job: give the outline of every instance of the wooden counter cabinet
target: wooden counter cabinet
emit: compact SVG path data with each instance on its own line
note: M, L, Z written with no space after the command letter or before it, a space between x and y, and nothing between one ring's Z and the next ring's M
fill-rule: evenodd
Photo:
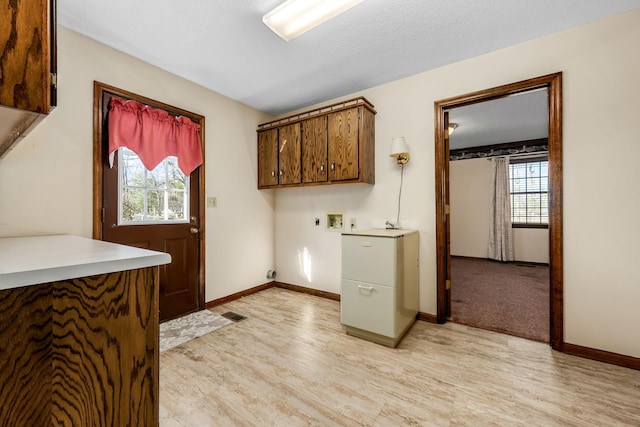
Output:
M159 312L158 265L170 262L167 254L71 236L36 236L25 238L0 238L0 265L7 266L0 273L0 426L22 427L45 426L159 426Z

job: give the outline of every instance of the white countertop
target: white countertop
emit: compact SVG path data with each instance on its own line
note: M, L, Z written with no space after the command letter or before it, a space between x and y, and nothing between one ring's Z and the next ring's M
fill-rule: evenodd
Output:
M172 262L169 254L117 244L70 235L52 235L48 236L16 237L0 238L0 290L9 289L37 284L147 267L166 264Z
M397 229L370 229L366 230L349 232L341 233L344 235L369 236L378 237L390 237L394 238L417 232L418 231L413 230Z

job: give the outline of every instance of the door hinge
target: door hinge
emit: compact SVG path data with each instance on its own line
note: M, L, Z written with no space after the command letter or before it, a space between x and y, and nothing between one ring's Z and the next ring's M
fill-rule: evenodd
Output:
M57 74L55 73L50 73L51 85L52 87L57 89Z
M450 213L450 206L449 204L445 204L445 209L444 207L445 215L449 215Z
M102 221L104 224L105 218L105 208L102 208Z
M446 288L446 290L450 290L451 288L451 282L448 278L445 282Z

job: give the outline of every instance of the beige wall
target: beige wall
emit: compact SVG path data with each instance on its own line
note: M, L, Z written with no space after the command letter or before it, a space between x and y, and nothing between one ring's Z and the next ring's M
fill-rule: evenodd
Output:
M61 27L58 29L58 107L4 158L0 160L0 236L8 236L62 233L91 237L92 232L93 80L99 81L206 116L206 194L217 197L218 207L206 210L207 241L206 246L206 299L211 300L266 282L265 272L273 266L273 197L271 193L256 191L257 162L255 130L256 124L267 119L266 115Z
M450 162L450 185L451 255L486 258L487 252L490 208L489 201L489 195L491 171L491 162L483 158Z
M640 9L631 12L511 47L350 95L365 95L376 107L376 186L356 185L277 190L275 198L276 264L279 281L340 293L340 237L313 225L313 219L326 210L345 210L348 216L357 216L358 228L383 227L385 220L395 219L399 172L388 155L391 138L404 135L411 149L411 159L405 170L401 220L404 227L420 230L420 311L436 313L436 277L434 196L434 101L558 71L563 72L564 200L564 308L565 342L640 358L640 273L636 266L639 254L640 224L637 220L640 204L637 187L640 180L638 132L634 126L640 114L639 91L640 55L635 54L640 36ZM299 254L306 252L315 273L309 281L300 270ZM611 133L612 125L616 130L614 140Z
M450 161L450 195L451 217L451 255L486 258L489 234L490 209L489 204L490 193L491 163L485 158ZM543 263L549 263L549 242L547 229L535 229L513 228L513 236L514 256L516 261Z

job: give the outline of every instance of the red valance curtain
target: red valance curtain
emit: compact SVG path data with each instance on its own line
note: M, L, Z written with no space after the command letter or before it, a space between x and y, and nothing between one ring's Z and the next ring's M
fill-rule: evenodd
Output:
M118 148L126 147L135 152L148 170L153 170L166 156L176 156L178 160L178 166L185 175L190 175L203 161L199 135L200 125L185 117L176 117L171 115L165 110L153 108L135 101L129 101L116 97L112 97L110 102L108 123L109 133L109 152L111 167L113 163L113 155Z

